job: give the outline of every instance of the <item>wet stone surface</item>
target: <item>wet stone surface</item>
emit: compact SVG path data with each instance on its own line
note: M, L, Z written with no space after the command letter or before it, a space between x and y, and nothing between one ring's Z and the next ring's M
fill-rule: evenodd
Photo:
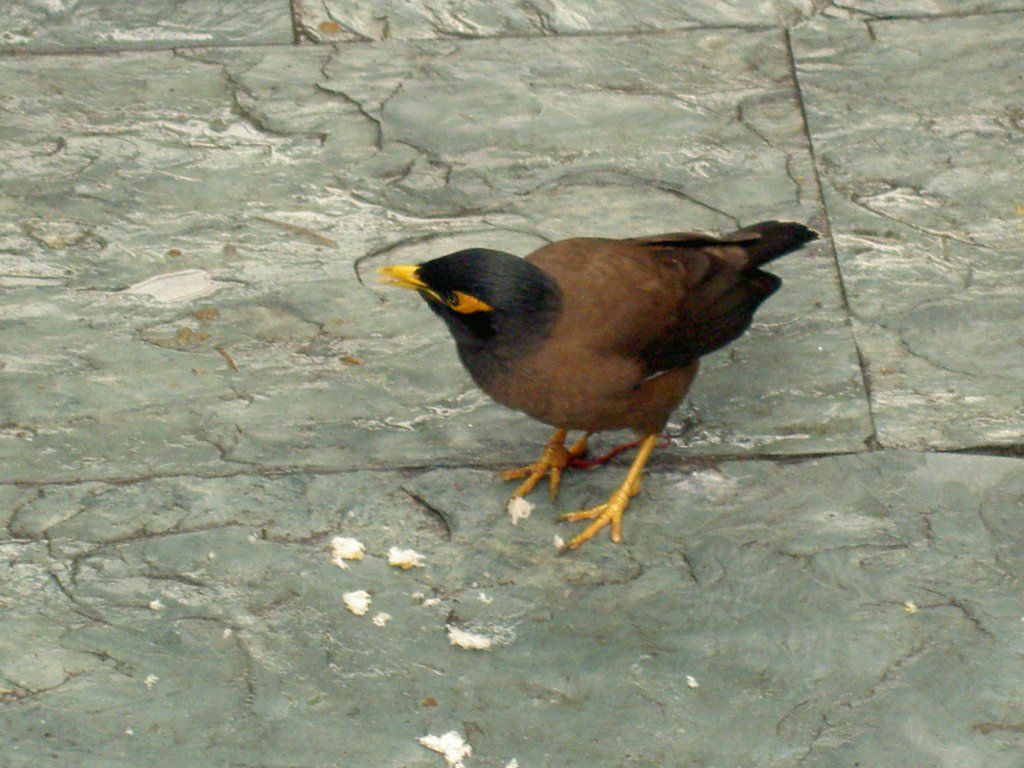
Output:
M1024 250L1024 197L1018 180L1024 170L1024 101L1021 97L1020 50L1016 26L1024 16L1008 15L997 25L988 17L860 24L817 21L794 32L794 48L839 262L851 310L854 330L867 363L878 436L884 445L950 448L1019 443L1024 435L1024 309L1019 278Z
M613 8L590 3L312 2L122 4L33 0L0 7L0 679L0 766L444 766L417 738L455 732L473 747L464 766L892 766L1017 768L1022 750L1024 525L1021 260L1024 253L1019 2L905 2L639 3ZM803 220L824 234L817 244L772 266L785 281L742 341L708 358L625 518L622 546L598 539L561 557L554 540L579 530L556 515L602 502L621 480L627 455L598 470L568 472L556 503L539 487L532 515L513 526L495 470L532 461L551 430L487 401L460 369L448 334L415 296L376 286L373 269L479 245L522 254L559 237L726 229L768 218ZM367 549L363 560L339 560L335 537L356 538ZM393 546L423 557L407 571L388 563ZM613 433L593 440L598 453L628 437Z
M0 50L29 51L53 51L91 49L125 49L242 44L292 43L293 35L287 0L250 0L243 4L207 2L175 2L171 0L135 0L125 3L102 0L16 0L0 7Z
M1022 552L1017 518L1024 492L1018 459L875 453L779 465L758 461L653 473L627 523L625 545L596 544L574 556L555 557L548 504L514 528L501 510L504 488L490 473L470 470L160 480L8 490L3 588L5 652L0 660L6 764L27 765L65 760L118 765L233 761L241 765L430 764L414 738L457 728L474 746L474 765L561 765L566 754L598 765L625 765L633 754L659 765L669 761L826 766L898 751L916 765L931 765L936 754L961 754L989 766L1016 766L1012 725L1019 717ZM589 502L612 484L609 470L570 474L560 506ZM343 570L331 562L330 538L352 536L366 544L366 557ZM391 546L411 547L424 556L424 566L405 571L386 565ZM488 651L464 650L448 642L448 626L492 639ZM361 588L372 596L368 614L357 618L342 606L342 595Z
M376 288L372 268L389 261L418 260L474 244L526 253L548 240L581 233L622 236L689 226L719 230L766 217L820 220L814 176L779 35L775 31L734 34L685 32L646 40L525 40L360 47L342 55L330 49L284 48L82 57L75 73L56 58L0 60L17 89L7 97L9 181L2 241L10 254L8 361L13 417L0 448L6 480L106 479L144 474L219 474L254 466L344 468L374 465L527 461L546 431L490 403L468 383L445 330L414 297ZM675 433L688 450L726 453L855 451L871 433L862 380L827 246L820 244L778 265L787 287L764 309L750 334L730 350L709 358ZM488 85L519 60L533 62L528 80L503 93ZM366 285L355 280L354 260L372 252ZM672 77L650 85L646 69L658 66ZM55 97L48 85L59 78L64 96ZM720 66L724 49L736 59Z
M600 4L559 0L496 5L492 3L451 1L370 3L357 0L295 0L296 20L304 40L308 42L355 41L378 41L386 39L409 39L580 35L610 32L651 32L689 27L722 26L752 27L793 24L815 13L815 4L809 0L774 0L754 6L738 1L677 3L666 0L647 0L626 4Z

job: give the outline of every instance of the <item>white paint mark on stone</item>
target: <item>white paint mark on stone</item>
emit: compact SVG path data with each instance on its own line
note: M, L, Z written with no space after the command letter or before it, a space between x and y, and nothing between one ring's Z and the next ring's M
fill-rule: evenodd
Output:
M212 294L225 285L212 279L204 269L189 269L181 271L157 275L130 286L121 292L132 295L146 295L163 303L184 302Z

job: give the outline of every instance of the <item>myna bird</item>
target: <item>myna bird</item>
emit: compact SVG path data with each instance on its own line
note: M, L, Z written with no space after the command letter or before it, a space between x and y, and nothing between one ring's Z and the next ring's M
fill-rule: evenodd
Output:
M573 550L608 525L613 542L621 541L621 517L631 498L640 490L641 473L672 411L682 402L697 372L699 359L736 339L750 326L756 308L779 288L782 280L759 267L817 238L817 234L801 224L769 220L719 237L696 233L674 233L631 239L573 238L545 245L523 259L500 251L476 248L459 251L418 265L384 267L379 270L385 283L415 290L447 325L456 343L459 357L477 385L495 400L557 428L536 463L503 473L504 479L526 478L512 496L524 496L547 474L552 498L557 494L562 469L585 450L590 433L629 428L642 438L637 455L623 482L602 505L560 516L563 521L593 520L567 544ZM583 430L584 436L569 448L564 447L568 430Z

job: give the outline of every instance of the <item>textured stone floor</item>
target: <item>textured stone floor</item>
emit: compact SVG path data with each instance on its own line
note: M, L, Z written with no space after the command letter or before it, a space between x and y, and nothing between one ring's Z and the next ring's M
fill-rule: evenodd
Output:
M456 731L473 749L464 766L1018 767L1024 763L1024 194L1024 1L589 3L261 1L247 4L28 0L0 8L0 766L446 766L416 739ZM620 480L623 464L567 475L557 504L538 491L533 516L512 526L494 470L532 460L549 431L474 391L445 331L412 295L379 289L371 275L378 264L422 260L473 244L523 253L558 237L726 229L769 217L806 221L827 236L777 265L785 283L744 339L708 359L626 519L623 546L601 538L569 556L555 555L556 513L599 502ZM342 535L365 543L364 560L333 562L331 540ZM422 553L420 568L389 567L390 547ZM347 611L342 596L363 589L373 601L364 617ZM461 631L488 639L488 651L453 646ZM625 437L600 435L598 450Z

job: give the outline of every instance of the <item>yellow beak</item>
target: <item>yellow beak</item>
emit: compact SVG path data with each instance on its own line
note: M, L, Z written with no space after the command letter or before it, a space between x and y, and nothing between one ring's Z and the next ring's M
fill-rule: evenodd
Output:
M443 297L423 281L419 276L419 265L397 265L380 267L377 272L381 275L380 282L384 284L419 291L428 295L455 311L464 314L493 311L491 306L476 298L460 291L452 291L449 296Z
M415 290L429 290L428 286L418 277L419 268L417 265L397 265L381 267L377 270L380 275L380 283Z

